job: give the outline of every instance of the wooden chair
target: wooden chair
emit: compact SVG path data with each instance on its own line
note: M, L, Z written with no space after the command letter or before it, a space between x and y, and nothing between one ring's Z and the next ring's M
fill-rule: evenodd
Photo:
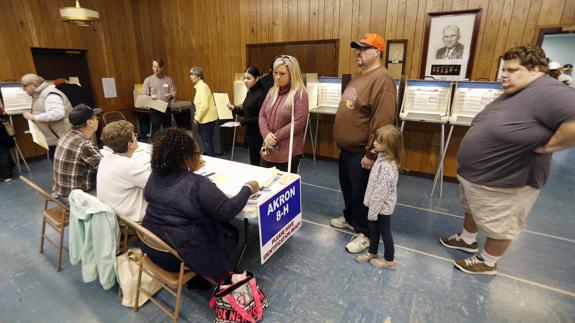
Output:
M35 190L44 202L42 213L42 221L40 243L40 253L44 253L44 240L45 240L54 246L58 252L56 268L57 272L61 271L62 250L63 248L65 228L68 226L70 213L69 208L55 197L50 194L33 182L24 176L20 176L20 179ZM57 244L53 241L45 234L46 224L48 224L58 233L59 237ZM50 202L56 205L50 208L49 202Z
M179 272L170 272L166 271L152 262L145 253L142 258L139 267L135 305L135 312L139 309L138 304L140 292L145 295L164 312L172 318L173 322L177 322L179 317L182 292L183 285L193 278L196 274L189 269L175 249L170 246L153 233L141 225L122 215L117 215L121 220L130 227L135 229L141 241L149 247L159 251L169 253L175 257L180 261L180 267ZM141 288L141 276L144 271L154 279L161 283L162 287L176 298L175 309L172 311L158 301L147 291ZM206 278L213 284L216 284L213 280Z
M124 115L121 111L110 111L102 114L102 120L104 124L105 125L106 125L112 122L122 120L126 120L125 116Z

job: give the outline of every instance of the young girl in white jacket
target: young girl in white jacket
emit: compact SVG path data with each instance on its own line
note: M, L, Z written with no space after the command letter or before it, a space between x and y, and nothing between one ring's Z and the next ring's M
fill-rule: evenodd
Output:
M395 270L393 237L391 231L391 215L394 210L397 198L397 192L398 170L401 166L401 158L403 151L403 139L400 130L396 127L392 125L387 125L377 130L374 142L374 148L377 152L378 156L371 170L367 187L364 198L364 205L369 208L368 217L370 244L368 252L360 255L356 257L356 262L361 263L370 262L374 267ZM384 258L378 257L378 248L380 234L384 244Z

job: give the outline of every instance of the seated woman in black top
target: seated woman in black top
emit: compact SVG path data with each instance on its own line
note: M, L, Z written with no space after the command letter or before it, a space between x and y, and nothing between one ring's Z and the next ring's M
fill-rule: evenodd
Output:
M194 172L204 165L198 146L194 139L180 129L168 128L156 134L153 144L151 163L152 172L145 187L144 196L149 203L142 224L175 249L180 255L191 270L203 276L218 280L224 278L227 272L233 269L235 257L234 253L238 238L237 229L228 222L244 208L251 194L259 190L258 182L248 182L235 197L229 198L213 183L209 179ZM174 257L143 247L152 261L166 270L175 271L179 270L179 264Z
M236 106L228 104L228 108L234 113L245 117L240 121L240 125L246 127L245 138L245 142L247 142L250 158L250 165L260 166L260 151L263 141L258 124L259 112L265 98L266 94L260 80L261 74L259 70L253 66L249 66L245 71L243 77L244 83L248 91L245 99L242 105Z

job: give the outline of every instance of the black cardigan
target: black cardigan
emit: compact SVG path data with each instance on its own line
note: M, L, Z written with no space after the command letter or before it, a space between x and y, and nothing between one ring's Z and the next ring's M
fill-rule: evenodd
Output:
M213 183L209 179L183 169L178 173L166 175L152 173L148 180L144 192L144 197L149 203L143 221L143 225L173 247L180 255L191 270L202 275L218 280L224 278L227 272L233 270L235 256L234 249L238 239L237 230L228 221L237 215L246 204L251 194L251 189L245 185L235 197L229 198Z

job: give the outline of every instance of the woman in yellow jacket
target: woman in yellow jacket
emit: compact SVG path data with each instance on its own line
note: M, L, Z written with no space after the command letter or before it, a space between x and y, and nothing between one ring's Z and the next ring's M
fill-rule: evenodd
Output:
M194 67L190 69L190 78L194 86L196 93L193 102L196 110L194 118L197 123L198 123L204 155L210 156L214 156L213 137L214 132L218 118L217 110L212 92L207 84L203 81L204 77L203 70L199 67Z

